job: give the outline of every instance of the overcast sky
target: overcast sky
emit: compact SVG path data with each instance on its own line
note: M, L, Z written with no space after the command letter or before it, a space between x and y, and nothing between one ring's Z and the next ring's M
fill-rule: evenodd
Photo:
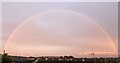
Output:
M13 37L10 41L13 44L8 46L17 45L19 46L17 47L24 45L22 46L29 50L26 51L26 52L31 50L24 46L29 43L23 43L29 40L26 39L29 39L30 41L31 44L29 44L28 47L32 46L30 45L33 44L34 44L31 48L35 49L40 48L47 48L44 46L39 47L36 45L46 43L45 45L49 45L46 47L50 48L49 50L56 50L56 53L53 53L57 55L57 49L58 46L58 49L61 49L61 51L65 51L64 53L60 53L60 55L64 54L65 53L70 50L69 49L73 50L73 49L76 45L76 50L80 49L78 48L81 46L84 50L78 50L81 51L85 51L85 52L91 51L92 49L89 50L90 46L94 45L95 43L94 41L92 44L89 41L88 38L91 38L92 40L95 38L94 35L95 35L99 38L96 42L100 41L102 38L104 40L108 42L106 42L102 41L106 44L105 47L109 42L108 38L104 37L105 36L103 32L104 31L94 31L93 33L93 30L96 30L97 26L96 25L92 23L93 24L88 23L89 19L83 17L82 19L81 15L79 18L77 14L82 14L92 19L100 26L104 29L104 30L109 36L113 41L113 42L117 49L117 47L118 23L118 10L117 3L111 3L113 2L109 3L3 3L3 25L3 44L5 44L10 36L19 25L23 23L26 19L30 18L30 17L43 12L53 10L58 10L58 11L52 12L45 15L43 15L43 18L39 17L41 16L39 15L31 20L29 20L33 23L28 23L23 25L21 28L22 29L24 29L24 32L20 32L20 28L19 30L18 28L17 34L16 32ZM88 46L86 45L86 51L82 45L79 45L77 47L77 44L73 46L73 42L71 41L78 40L75 42L79 44L85 44L80 42L82 41L77 37L82 37L82 39L84 38L81 36L79 36L79 34L82 35L81 34L85 35L85 39L84 40L88 40L86 44L87 44L91 44L91 45ZM33 33L38 33L38 31L40 32L39 35L43 34L43 36L40 36L38 35L39 39L44 36L43 40L37 40L36 43L33 43L35 40L31 38L37 38L36 35L28 35L34 32L28 32L34 30L36 31ZM53 45L54 44L56 44L52 39L56 37L57 41L62 41L58 43L57 44L58 44L62 44L57 46ZM107 46L106 48L102 50L98 48L98 50L96 51L93 52L107 52L103 50L106 50L111 46ZM57 19L61 20L61 16L65 17L65 20L59 21L58 23L65 23L63 24L58 24L56 23L56 19ZM93 36L86 36L86 32L87 33L89 32L83 29L91 30L90 32ZM55 33L56 30L59 29L60 26L60 30L56 32L55 37L50 38L48 38L52 36L51 34ZM76 52L72 52L71 54L78 56L78 51L74 51ZM71 37L76 39L72 39L68 38L68 34L74 37ZM81 18L85 23L83 21L83 28L81 27L82 25L81 20L78 19ZM60 37L62 32L64 32L63 38ZM29 54L28 54L21 52L23 55L31 55ZM37 27L35 22L40 23L39 25ZM44 29L44 30L39 29L41 30L36 29L36 27ZM55 26L51 27L51 25L47 25L50 23ZM34 54L32 55L38 55L38 53L33 52ZM42 33L49 33L47 36ZM47 44L47 40L46 42L47 39L51 44ZM65 12L68 10L73 12L73 13L69 12ZM62 39L66 37L67 35L67 39L65 39L66 41ZM45 53L47 55L54 55L51 53L51 54ZM43 21L36 21L37 19L40 20L42 19ZM68 31L69 30L73 32L72 35L70 34L72 33ZM103 43L99 42L99 48L101 44ZM14 54L14 52L12 52L8 51L12 54ZM69 45L65 45L71 42L70 45ZM70 23L67 21L65 21L69 19ZM46 50L42 50L44 51L44 52L40 54L43 54ZM67 10L65 11L59 11L60 10ZM66 46L67 49L63 50ZM51 20L51 21L45 20L47 19ZM68 27L65 27L69 25L72 25ZM47 22L45 24L44 20ZM92 48L94 49L95 47L90 47ZM54 30L49 30L49 29L53 29ZM24 37L25 38L20 38L20 37ZM71 47L69 48L67 48L69 46ZM75 11L76 14L74 14ZM44 26L42 26L43 24L44 24ZM26 35L26 36L23 35L27 34ZM56 49L54 49L55 47L56 47ZM109 49L112 50L112 49L113 48ZM75 29L73 28L76 27ZM44 31L47 30L49 31ZM18 45L19 44L20 44L22 45ZM36 46L38 47L33 47ZM17 49L16 50L18 53ZM87 25L86 23L87 21ZM58 29L57 27L58 25ZM63 25L63 29L62 27ZM103 35L101 34L103 33ZM53 46L51 46L52 44ZM52 52L54 51L50 51ZM18 54L20 54L19 52ZM17 55L16 53L15 55ZM40 27L41 26L43 27ZM86 27L87 26L89 27ZM85 27L87 28L84 28ZM90 28L91 27L93 28ZM66 30L67 29L67 32ZM61 30L63 31L60 31ZM82 30L84 31L81 31ZM28 33L25 33L26 32ZM48 40L49 39L51 40ZM20 41L22 42L19 42ZM41 41L43 42L40 42Z
M3 2L118 2L120 0L0 0Z

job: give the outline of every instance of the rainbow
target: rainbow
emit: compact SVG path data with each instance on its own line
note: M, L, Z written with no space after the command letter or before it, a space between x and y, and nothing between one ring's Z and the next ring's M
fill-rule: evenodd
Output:
M32 16L19 25L12 33L9 37L6 43L4 48L2 49L6 50L7 49L7 45L11 42L10 41L19 28L20 28L25 24L35 17L39 15L41 16L45 15L49 13L58 11L67 12L68 14L68 12L76 15L84 17L88 19L97 26L98 26L98 27L102 32L103 30L103 32L110 41L110 42L112 46L110 47L113 47L115 52L117 52L117 49L113 41L106 31L98 24L97 25L96 21L89 17L84 15L84 14L77 12L76 12L69 10L48 10L50 11L45 11L41 13L36 14Z

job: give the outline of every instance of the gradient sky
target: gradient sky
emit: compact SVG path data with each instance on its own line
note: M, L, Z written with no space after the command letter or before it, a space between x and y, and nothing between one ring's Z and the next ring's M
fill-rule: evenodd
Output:
M3 2L118 2L120 0L0 0Z
M21 26L16 32L9 42L10 42L6 48L7 48L7 52L14 55L25 55L27 56L32 55L36 56L41 55L72 55L77 56L85 54L91 52L96 52L96 54L105 53L103 54L114 52L111 44L109 39L103 31L93 22L89 19L85 17L82 16L82 14L91 18L92 19L100 26L105 30L110 37L117 49L117 38L118 29L117 31L118 23L117 13L118 15L117 7L117 3L3 3L3 42L4 46L10 36L19 25L26 21L26 19L30 18L30 17L35 15L38 14L37 16L30 20L26 23ZM51 11L49 10L54 10L51 12L45 12L47 13L41 16L41 13L47 11ZM32 49L35 52L31 52ZM68 9L68 11L72 11L71 12L67 12ZM65 10L66 10L66 11L62 11Z

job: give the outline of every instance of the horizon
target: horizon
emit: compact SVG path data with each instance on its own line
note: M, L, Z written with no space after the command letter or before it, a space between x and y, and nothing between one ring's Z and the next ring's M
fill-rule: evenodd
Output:
M84 57L81 56L81 57L80 56L78 57L70 55L66 55L54 56L34 56L30 55L30 56L18 55L10 55L9 53L5 52L8 56L12 56L23 57L60 57L71 56L75 58L114 58L118 58L120 56L98 56L92 55L89 57L88 56ZM5 54L3 52L1 53L0 54Z

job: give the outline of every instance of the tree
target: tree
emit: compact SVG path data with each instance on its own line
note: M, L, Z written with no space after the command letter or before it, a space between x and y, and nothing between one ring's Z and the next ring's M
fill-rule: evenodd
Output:
M6 55L2 55L2 63L12 63L13 61L13 60L10 56Z

